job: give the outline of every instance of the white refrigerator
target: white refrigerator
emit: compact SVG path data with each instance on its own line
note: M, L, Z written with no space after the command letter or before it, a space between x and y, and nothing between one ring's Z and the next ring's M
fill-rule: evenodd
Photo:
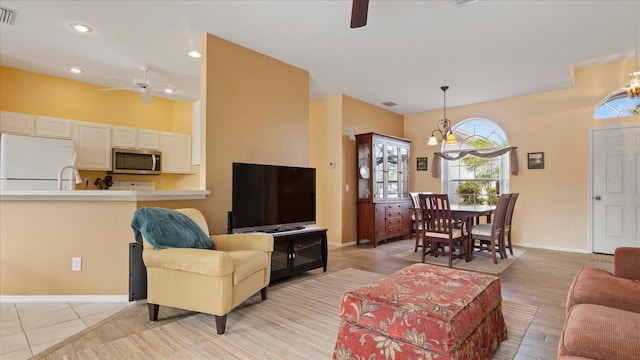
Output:
M73 141L68 139L57 139L7 134L0 134L0 190L58 190L58 173L64 166L74 165L75 157L75 149ZM71 169L63 171L63 189L68 190L73 189L70 179L75 179L73 171Z

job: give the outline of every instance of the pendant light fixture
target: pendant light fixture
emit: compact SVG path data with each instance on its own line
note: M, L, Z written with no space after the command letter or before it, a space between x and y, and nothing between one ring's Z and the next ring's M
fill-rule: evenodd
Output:
M456 144L457 140L451 129L451 122L447 119L446 114L446 92L450 86L441 86L441 90L443 91L444 101L444 114L442 119L438 120L437 124L437 128L433 130L430 137L428 141L428 145L437 145L438 141L435 136L436 133L439 133L442 140L445 141L449 145Z
M629 98L636 98L640 97L640 69L638 66L638 62L637 49L635 52L636 68L635 72L629 74L629 84L623 88L627 90Z

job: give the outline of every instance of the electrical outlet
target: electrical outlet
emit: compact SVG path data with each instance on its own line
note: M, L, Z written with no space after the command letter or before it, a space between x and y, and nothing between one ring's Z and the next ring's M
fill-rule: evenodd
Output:
M82 261L81 257L73 257L72 260L72 271L81 271L82 269Z

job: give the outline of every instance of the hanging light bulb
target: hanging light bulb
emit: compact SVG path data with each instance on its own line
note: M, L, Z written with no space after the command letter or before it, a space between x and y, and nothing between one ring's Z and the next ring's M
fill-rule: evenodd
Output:
M452 131L447 135L446 140L447 145L453 145L457 143L457 141L455 136Z

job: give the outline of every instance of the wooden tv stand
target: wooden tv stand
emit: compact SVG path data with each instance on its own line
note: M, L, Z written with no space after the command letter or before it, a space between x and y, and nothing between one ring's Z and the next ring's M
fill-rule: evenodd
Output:
M274 238L274 249L271 260L271 281L299 274L303 272L322 267L326 273L327 267L328 249L327 240L327 229L323 228L310 226L303 229L271 233Z

